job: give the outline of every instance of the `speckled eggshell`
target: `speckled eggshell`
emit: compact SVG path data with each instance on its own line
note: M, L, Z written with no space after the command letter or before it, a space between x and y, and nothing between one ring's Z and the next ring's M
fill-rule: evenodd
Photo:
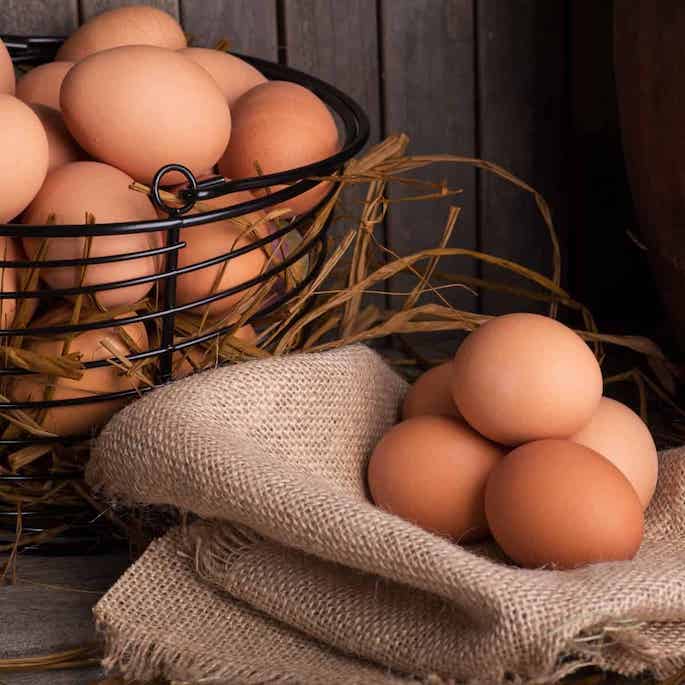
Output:
M533 314L517 313L494 318L470 334L461 344L455 356L454 365L453 397L459 411L473 428L495 442L512 446L544 438L567 438L588 422L599 404L603 387L601 369L590 348L574 331L551 318Z
M632 559L640 546L643 532L643 509L634 489L619 469L598 453L582 445L564 440L540 440L520 446L500 461L489 477L485 497L485 510L492 534L505 553L516 562L525 567L567 569L605 561L620 561Z
M3 41L0 39L0 93L12 95L15 93L15 87L16 83L14 70L12 61L8 51Z
M656 488L658 472L658 459L656 446L649 430L641 418L626 405L607 397L602 397L598 407L590 421L569 439L594 450L618 467L634 487L645 509L650 502Z
M87 159L87 155L71 136L65 125L60 112L50 107L39 104L30 104L31 108L39 118L45 130L48 142L49 160L48 172L68 163Z
M11 95L0 94L0 162L0 223L6 223L21 213L33 199L40 189L47 174L49 158L48 140L43 126L40 120L30 107Z
M49 174L41 190L22 217L23 224L42 225L54 214L56 224L84 224L86 212L93 214L96 223L113 223L132 221L157 220L157 215L147 195L129 189L132 179L114 167L91 161L69 163L56 169ZM154 257L145 257L140 259L91 265L87 269L83 284L90 285L119 281L158 273L162 261ZM89 256L94 257L128 253L160 247L163 239L158 232L93 237ZM144 298L152 287L152 282L138 285L99 291L96 296L98 304L105 309L130 305ZM85 238L52 238L48 244L45 259L70 259L83 257L85 253ZM81 267L42 268L40 277L52 288L65 288L78 286L81 278ZM37 254L43 239L39 237L24 237L23 242L26 252L33 257Z
M53 407L47 411L41 425L49 432L63 436L89 434L95 431L126 403L126 398L108 401L88 403L74 406ZM136 349L129 348L126 338L121 336L114 327L89 331L78 334L72 339L69 350L80 354L82 363L112 358L112 353L100 343L104 340L122 356L130 355L137 351L148 349L149 345L147 334L143 323L124 325L121 330L133 340ZM56 386L52 399L56 400L91 397L98 394L131 390L139 386L141 381L136 377L123 374L111 365L86 370L80 380L59 378L54 381ZM12 381L9 391L10 396L15 402L38 401L45 399L45 377L20 376ZM54 339L32 339L26 348L40 354L59 356L63 351L63 341ZM47 326L59 322L63 324L70 321L71 309L62 309L32 323L33 327ZM135 316L131 311L116 318Z
M458 541L473 541L488 535L484 509L484 495L487 477L505 453L502 449L480 436L463 422L449 417L417 416L394 426L380 441L371 456L368 468L368 484L373 501L379 507L436 534Z
M439 415L460 417L452 396L451 389L453 381L453 361L451 360L432 368L422 374L409 389L404 399L402 407L402 418L406 419L422 415Z
M338 131L333 117L323 102L309 90L297 84L278 81L271 81L254 87L239 99L232 110L233 120L233 130L231 140L219 164L221 174L230 178L239 179L261 175L256 169L261 169L261 174L270 174L295 168L319 161L332 155L339 150ZM330 188L329 183L321 183L314 188L279 205L291 209L294 214L301 214L312 208L323 198ZM274 192L283 186L274 186L270 190Z
M178 52L151 46L131 46L116 48L91 55L71 69L64 80L61 92L61 106L66 126L79 144L94 158L117 167L137 180L149 184L157 171L166 164L177 163L187 167L197 176L213 167L226 148L231 134L231 115L223 93L207 71ZM177 171L164 176L164 184L181 183L184 179Z
M157 8L143 5L121 7L103 12L91 18L79 27L63 44L58 51L56 59L77 62L92 54L115 47L131 45L149 45L175 50L181 49L187 45L187 40L180 24L169 14Z
M57 110L60 110L60 94L61 86L66 75L73 66L73 62L54 61L35 67L18 79L16 86L16 96L28 104L41 104Z
M254 87L268 80L255 68L243 60L222 50L194 47L181 49L180 53L203 67L214 78L227 100L229 107L232 108L238 98Z

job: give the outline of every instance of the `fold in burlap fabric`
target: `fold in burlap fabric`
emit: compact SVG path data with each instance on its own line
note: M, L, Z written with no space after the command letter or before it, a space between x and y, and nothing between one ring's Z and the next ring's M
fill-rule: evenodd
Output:
M95 608L98 621L103 626L106 648L105 666L115 668L138 682L147 682L160 674L186 682L241 684L320 683L359 685L408 685L404 678L394 677L385 669L343 655L235 601L223 593L217 593L197 578L191 558L179 551L186 544L178 530L152 543L146 552Z
M636 561L599 564L574 571L524 570L508 565L491 545L465 548L421 530L372 506L365 490L365 467L373 446L394 421L406 386L371 350L358 346L330 352L257 361L210 371L158 390L121 412L102 432L88 470L89 481L111 498L143 504L170 504L207 518L154 544L95 609L107 644L106 664L135 679L159 674L177 680L213 679L221 682L394 683L407 678L480 683L549 682L587 663L630 675L646 670L664 678L685 665L685 450L662 454L659 487L647 515L645 540Z

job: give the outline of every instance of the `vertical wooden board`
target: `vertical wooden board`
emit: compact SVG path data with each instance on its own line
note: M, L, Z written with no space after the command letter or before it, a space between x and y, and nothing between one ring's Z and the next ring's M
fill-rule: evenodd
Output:
M540 191L549 203L564 246L564 140L567 115L565 84L565 0L524 0L514 3L497 0L479 0L477 7L480 154L485 159L502 165ZM537 211L531 196L484 172L480 180L480 225L482 250L516 261L547 275L552 274L552 253L544 224ZM484 292L482 299L484 312L494 314L517 310L545 311L546 305L496 292ZM483 268L484 277L519 285L528 285L496 267Z
M80 0L81 21L85 21L91 17L107 10L122 6L128 5L143 4L153 6L166 11L179 19L179 0L146 0L142 2L139 0Z
M276 0L181 0L181 17L185 30L194 37L193 45L213 47L220 40L227 40L231 50L275 61L278 54L278 42Z
M344 3L333 0L286 0L283 13L286 55L288 65L316 76L334 85L355 99L364 109L370 121L370 143L377 143L381 136L380 72L378 60L378 39L377 8L375 0L354 0ZM346 219L333 224L329 234L334 242L339 239L357 224L363 213L367 187L363 185L346 189L339 204L338 213ZM385 296L370 295L364 298L364 305L371 304L381 309L386 307ZM381 240L386 238L381 225L377 231Z
M409 154L449 153L472 156L476 153L473 0L382 0L381 24L384 88L385 129L390 132L404 131L411 137ZM462 206L462 211L449 247L473 248L477 247L477 200L475 171L469 166L435 165L423 177L436 182L446 181L449 187L463 189L463 194L444 199L393 205L387 221L388 241L390 248L402 255L437 245L446 222L450 205ZM438 269L455 274L476 275L479 267L468 258L442 258ZM477 307L478 298L462 288L443 290L443 295L455 306L472 310ZM426 190L409 187L391 189L391 197L421 193ZM401 288L412 287L416 279L398 279ZM436 301L432 294L421 301Z
M371 127L371 142L378 142L381 130L377 16L375 0L350 0L344 3L334 0L287 0L284 9L287 61L289 65L326 80L350 95L362 105L370 119Z
M75 29L78 24L78 11L77 0L62 0L58 2L51 0L0 0L0 33L14 33L22 35L66 35Z

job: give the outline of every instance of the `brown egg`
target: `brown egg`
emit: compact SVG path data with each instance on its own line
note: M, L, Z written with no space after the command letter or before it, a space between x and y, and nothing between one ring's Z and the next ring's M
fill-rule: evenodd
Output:
M492 440L502 444L513 445L544 438L567 438L589 421L599 403L603 385L601 370L591 350L575 332L553 319L544 316L520 313L494 318L470 334L458 349L454 362L453 397L460 413L476 430Z
M195 345L174 354L173 368L173 378L176 380L186 377L197 371L216 367L219 362L215 347L206 348L198 345ZM257 335L254 329L250 324L246 324L233 333L233 337L241 341L252 344L256 343Z
M69 351L80 353L82 363L112 358L112 353L101 344L104 340L121 355L126 356L148 348L148 336L141 322L117 328L108 328L84 332L75 336L70 343ZM48 409L41 423L44 429L54 434L67 436L91 433L103 424L126 403L126 398L102 402L95 402L73 406L55 407ZM99 394L130 390L140 386L140 379L132 375L126 375L111 365L86 370L80 380L57 378L52 400L93 397ZM42 401L45 397L47 378L40 376L18 376L12 382L9 389L10 398L15 402ZM63 340L34 338L26 345L29 350L41 354L59 356L63 353ZM70 322L71 309L62 309L32 323L36 327ZM135 348L131 349L125 334L133 340ZM116 318L134 316L132 312Z
M451 393L451 388L453 381L453 362L451 360L432 368L421 375L410 388L405 397L402 407L402 418L406 419L422 415L439 415L460 417Z
M242 255L216 265L207 267L179 276L176 283L177 304L183 305L236 286L258 276L265 267L267 258L265 252L259 247ZM186 247L179 251L179 267L183 268L246 246L254 241L242 228L229 220L227 220L181 230L181 239L187 243ZM241 300L256 290L258 285L228 296L209 305L209 315L214 318L223 317L230 313ZM208 201L209 206L215 205L226 206L226 198ZM203 314L207 307L202 307Z
M46 133L48 142L49 160L48 173L58 167L71 162L85 160L87 156L67 130L60 112L50 107L39 104L31 104L31 108L41 120Z
M19 270L7 267L8 268L0 268L0 292L11 292L19 290L19 276L20 272ZM6 236L0 236L0 260L5 261L15 261L23 258L14 239ZM0 299L0 328L11 328L14 320L17 304L15 299Z
M21 320L24 324L32 318L38 306L38 300L34 298L0 299L0 327L5 328L13 327L18 328L22 327L22 322L15 320L17 314L21 314ZM6 268L0 268L0 291L7 292L29 290L28 276L27 269ZM4 261L11 261L26 260L26 256L18 239L2 236L0 240L0 258Z
M217 83L227 99L228 104L231 109L238 98L251 89L267 80L258 70L243 60L222 50L193 47L181 49L180 53L189 58L207 70Z
M12 61L8 51L3 41L0 39L0 94L5 94L14 95L15 91L15 75Z
M16 86L16 96L28 104L41 104L56 110L60 110L60 91L62 83L67 73L73 67L73 62L55 61L35 67L18 79Z
M27 105L11 95L0 94L0 148L2 152L0 163L0 223L5 223L14 218L32 201L46 177L48 166L48 143L46 133L38 117Z
M241 327L234 332L233 336L239 341L253 345L257 343L257 334L254 328L251 324L246 324Z
M368 482L373 501L381 508L434 533L460 541L471 541L483 537L488 533L484 510L484 494L487 477L504 454L503 450L480 436L461 421L446 417L418 416L396 425L382 438L372 454L368 469Z
M86 213L92 213L96 223L155 220L157 215L147 195L129 189L132 179L118 169L98 162L84 161L64 165L51 172L39 193L22 217L22 224L40 225L48 222L49 216L54 215L56 224L84 224ZM91 265L87 269L82 284L91 285L112 282L151 275L158 272L162 262L157 258L145 257L140 259ZM95 257L122 254L161 247L162 237L158 232L94 237L90 245L90 256ZM97 303L104 309L130 305L144 298L152 287L152 282L138 285L101 291L96 294ZM86 252L86 238L51 238L44 259L68 259L85 257ZM41 269L41 278L52 288L65 288L78 286L81 281L82 266ZM44 238L28 237L22 240L27 254L35 258Z
M157 8L143 5L135 5L116 8L94 16L81 26L63 43L57 54L57 59L77 62L94 53L121 46L136 45L156 46L176 50L186 47L187 42L183 29L175 19L165 12Z
M231 132L231 115L223 94L214 80L202 67L177 52L158 47L132 46L116 48L92 55L72 68L65 79L61 91L61 105L66 126L79 144L93 157L117 167L139 181L149 184L155 173L166 164L177 163L188 167L196 176L213 167L226 148ZM164 177L164 184L181 183L184 179L179 173L171 173Z
M316 162L331 156L339 149L338 131L333 117L323 102L306 88L293 83L273 81L256 86L240 98L232 109L233 121L233 130L231 139L225 153L219 162L219 171L226 177L238 179L283 171ZM322 183L306 193L282 204L298 215L312 208L323 198L330 188L329 183ZM274 186L271 191L279 190L282 186Z
M485 495L485 510L492 534L505 553L519 564L532 568L547 566L562 569L574 568L595 562L629 560L636 554L642 540L643 524L643 509L633 488L623 474L605 458L587 447L566 440L543 440L526 444L509 453L490 474Z
M598 407L590 422L569 439L592 449L610 461L623 473L635 489L644 509L648 506L655 491L658 473L658 458L655 443L648 428L639 416L625 405L607 397L602 397Z
M273 228L272 224L263 220L264 212L256 212L232 219L181 230L181 237L188 245L179 252L179 267L183 267L224 254L232 249L236 249L267 235ZM184 304L234 286L258 275L265 267L267 260L264 249L256 249L226 263L225 269L221 264L182 275L177 280L177 304ZM241 191L203 201L190 215L225 208L254 199L247 191ZM210 313L212 317L222 317L231 312L237 302L246 295L244 291L211 304ZM220 282L215 281L222 274ZM206 306L199 310L204 313Z

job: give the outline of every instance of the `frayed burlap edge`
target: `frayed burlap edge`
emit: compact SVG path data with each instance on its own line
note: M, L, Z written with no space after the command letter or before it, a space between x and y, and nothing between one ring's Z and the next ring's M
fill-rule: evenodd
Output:
M154 541L136 564L129 568L117 583L98 603L94 609L96 628L104 647L103 667L111 673L135 682L145 682L161 677L180 683L207 684L283 685L306 682L318 685L328 685L333 682L349 685L407 685L415 680L402 677L362 660L350 659L325 645L308 640L305 636L234 600L225 593L218 593L205 586L196 576L180 529L174 529L162 538ZM184 601L183 595L191 596L194 606L208 619L202 633L192 635L191 648L182 650L175 644L177 621L183 622L183 616L169 612L169 596ZM260 638L256 643L250 638L236 649L232 639L228 648L232 653L212 652L206 648L217 625L230 630L235 622ZM296 664L303 656L306 663L324 664L323 678L304 679ZM165 583L150 586L146 598L137 593L138 583L151 572L156 573L161 567ZM271 665L271 642L288 642L288 650L281 652L281 669ZM245 643L249 644L252 659L241 659ZM339 669L347 674L342 680L328 677ZM435 679L427 679L431 685L454 685ZM241 642L239 629L236 641Z
M626 677L640 676L648 672L659 680L671 677L685 667L685 658L678 660L664 660L664 655L643 637L642 630L649 624L644 621L624 620L599 625L594 628L584 630L571 638L552 667L525 677L507 671L491 685L545 685L556 683L582 669L595 668L612 671ZM179 554L192 558L193 567L198 578L219 592L227 592L215 580L253 545L263 542L264 538L255 532L241 526L224 522L202 522L202 524L184 528L180 543ZM433 685L452 685L456 681L443 679L438 674L429 674L421 681ZM464 685L485 685L481 678L468 681L463 681Z

